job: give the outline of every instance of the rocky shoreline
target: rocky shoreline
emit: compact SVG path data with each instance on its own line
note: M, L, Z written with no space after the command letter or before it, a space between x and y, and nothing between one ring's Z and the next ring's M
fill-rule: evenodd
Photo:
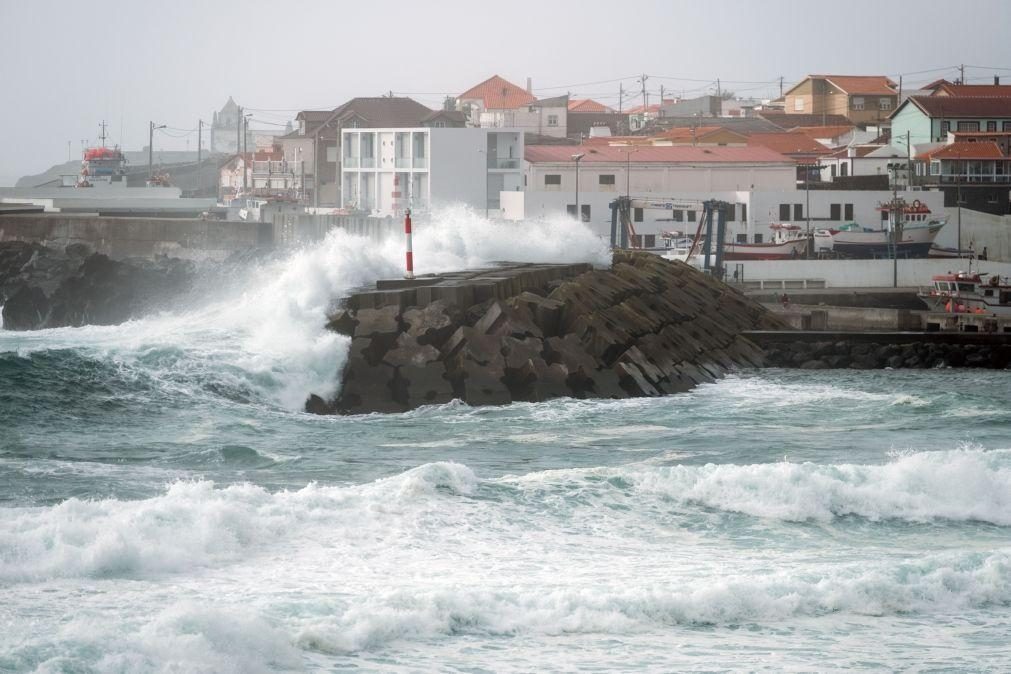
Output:
M352 338L349 356L340 378L343 387L334 401L312 395L305 409L319 414L397 412L458 399L472 405L505 404L518 401L540 401L560 397L593 398L623 398L677 393L714 380L736 367L762 366L763 352L740 333L745 330L782 328L782 324L771 312L722 283L690 267L652 254L617 252L610 270L589 269L589 265L514 265L477 271L466 277L435 277L392 290L367 292L350 297L345 308L332 315L329 328Z
M0 300L4 330L31 330L89 325L114 325L140 316L190 291L197 267L192 262L173 258L114 260L103 254L95 253L82 244L74 244L61 250L36 243L12 241L0 243Z
M837 340L833 341L789 341L767 344L764 349L767 366L807 369L879 369L965 367L1004 369L1011 365L1011 344L953 344L937 342L914 342L904 343Z

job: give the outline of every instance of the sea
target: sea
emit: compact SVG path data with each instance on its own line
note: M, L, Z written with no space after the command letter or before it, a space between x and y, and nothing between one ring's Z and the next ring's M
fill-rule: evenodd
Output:
M306 395L336 393L348 339L324 330L326 310L355 287L403 272L401 241L374 242L335 232L320 244L259 261L168 309L120 325L0 333L0 672L326 672L1011 671L1011 375L1005 371L962 369L855 371L743 370L682 395L629 400L571 400L474 408L458 402L392 415L329 417L303 413ZM488 222L463 209L448 209L415 230L418 271L449 271L503 260L608 262L607 248L580 224L558 220L507 225Z

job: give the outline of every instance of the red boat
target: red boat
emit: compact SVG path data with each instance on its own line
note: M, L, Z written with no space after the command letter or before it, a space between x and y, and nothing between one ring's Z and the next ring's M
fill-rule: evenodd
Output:
M967 313L1000 316L1011 316L1011 279L997 275L983 274L976 272L958 272L932 276L932 285L928 288L922 289L919 295L932 305L935 310L953 313Z

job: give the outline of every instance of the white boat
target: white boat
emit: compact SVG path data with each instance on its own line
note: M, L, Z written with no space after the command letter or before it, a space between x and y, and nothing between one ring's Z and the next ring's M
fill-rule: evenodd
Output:
M856 223L847 223L836 228L820 229L815 232L815 247L818 252L829 251L839 256L862 259L886 257L892 257L892 229L875 229L864 227ZM902 258L924 258L928 256L937 235L946 223L945 219L930 219L930 209L917 200L913 204L903 208L903 222L898 225L898 240L896 246L896 256ZM882 205L879 210L887 215L890 211L890 205Z
M803 233L799 225L783 223L774 223L769 226L773 231L773 241L766 243L724 243L724 260L730 261L798 259L806 254L810 237Z

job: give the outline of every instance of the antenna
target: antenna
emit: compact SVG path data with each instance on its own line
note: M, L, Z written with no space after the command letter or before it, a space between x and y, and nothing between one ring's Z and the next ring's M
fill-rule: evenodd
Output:
M99 138L100 138L102 148L106 147L106 139L108 138L107 133L107 124L105 120L103 120L100 125L101 131Z

